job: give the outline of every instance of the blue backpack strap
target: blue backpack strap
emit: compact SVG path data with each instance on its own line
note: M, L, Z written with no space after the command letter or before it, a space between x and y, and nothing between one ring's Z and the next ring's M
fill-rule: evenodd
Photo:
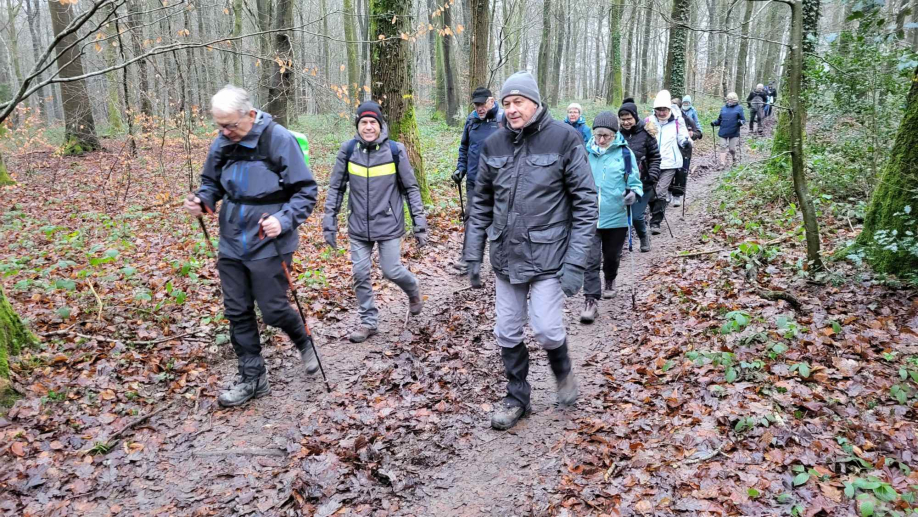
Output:
M388 143L393 160L397 172L399 165L399 151L397 146L397 142L390 140L389 139Z
M357 139L353 139L347 142L345 149L346 153L346 162L351 162L351 157L357 145Z

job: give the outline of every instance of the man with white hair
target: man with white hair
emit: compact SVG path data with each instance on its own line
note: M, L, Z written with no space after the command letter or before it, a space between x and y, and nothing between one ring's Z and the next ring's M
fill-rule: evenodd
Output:
M266 324L282 328L297 349L309 375L316 373L320 367L301 318L291 306L286 292L289 287L280 261L290 264L298 243L297 227L310 215L316 203L317 186L297 140L289 131L272 120L271 115L254 108L249 94L240 88L228 84L213 96L211 106L213 119L220 132L208 152L203 168L200 189L185 200L184 207L193 216L216 209L217 202L222 200L219 217L220 236L217 266L224 295L225 316L230 322L230 337L238 362L238 375L233 386L218 397L218 403L224 407L240 406L250 399L270 394L270 387L261 351L261 344L254 305L257 301Z

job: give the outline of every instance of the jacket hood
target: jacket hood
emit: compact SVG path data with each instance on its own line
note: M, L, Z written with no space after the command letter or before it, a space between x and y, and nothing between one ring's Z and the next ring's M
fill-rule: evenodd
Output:
M608 148L602 149L596 144L595 137L591 137L586 146L589 154L595 156L601 156L606 154L610 151L621 147L627 145L627 144L621 132L616 132L616 136L613 140Z
M261 135L270 122L274 120L270 114L257 109L255 121L252 128L237 144L251 148L255 148ZM221 147L237 143L224 136L221 131L217 141Z
M359 142L365 147L378 146L385 142L389 139L389 135L388 126L384 121L381 125L380 134L374 141L370 142L365 141L359 133L359 132L355 135L355 139Z
M646 130L644 120L636 117L636 122L631 128L627 130L623 128L620 129L620 133L625 133L623 134L631 135L636 134L643 130Z

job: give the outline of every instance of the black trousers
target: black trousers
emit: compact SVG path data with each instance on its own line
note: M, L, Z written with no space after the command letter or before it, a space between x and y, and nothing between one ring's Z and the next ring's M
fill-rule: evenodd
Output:
M691 154L687 153L683 158L683 167L676 172L670 188L671 195L680 197L685 195L688 174L690 169L691 158Z
M584 291L585 297L597 300L601 298L602 285L600 279L600 264L602 267L604 279L607 285L616 279L621 259L624 244L628 234L628 227L621 228L596 229L591 244L584 276Z
M238 362L239 373L246 379L257 377L266 372L261 352L261 344L254 304L257 302L266 324L283 330L298 348L305 346L308 338L301 317L291 304L287 296L288 284L281 265L280 258L276 256L266 259L247 261L219 257L217 265L221 280L224 297L225 316L230 322L230 337ZM292 261L292 254L286 254L283 260L290 266Z

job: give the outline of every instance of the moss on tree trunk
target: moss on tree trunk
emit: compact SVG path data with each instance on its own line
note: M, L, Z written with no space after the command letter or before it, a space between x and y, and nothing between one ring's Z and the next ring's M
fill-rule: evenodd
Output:
M373 95L379 102L388 125L390 139L404 144L420 188L421 197L424 204L429 206L431 199L422 157L420 153L420 142L414 106L413 77L413 66L414 58L411 54L407 37L401 37L411 32L409 12L411 4L406 0L370 0L370 32L372 41L379 40L373 47L371 59L371 78Z
M23 347L35 343L35 338L22 322L18 315L9 303L1 287L0 289L0 378L9 378L9 356L18 354Z
M16 183L11 177L8 172L3 159L2 155L0 155L0 186L10 185Z
M906 205L918 214L918 197L914 188L918 181L918 68L916 68L908 96L906 113L899 127L894 145L889 159L881 174L866 214L864 229L858 238L857 243L868 248L868 259L878 271L900 274L906 272L915 273L918 269L918 257L900 249L895 251L887 248L875 245L874 239L877 232L883 230L889 232L896 231L898 236L904 236L908 230L915 234L914 218L907 219L898 214L904 214Z

